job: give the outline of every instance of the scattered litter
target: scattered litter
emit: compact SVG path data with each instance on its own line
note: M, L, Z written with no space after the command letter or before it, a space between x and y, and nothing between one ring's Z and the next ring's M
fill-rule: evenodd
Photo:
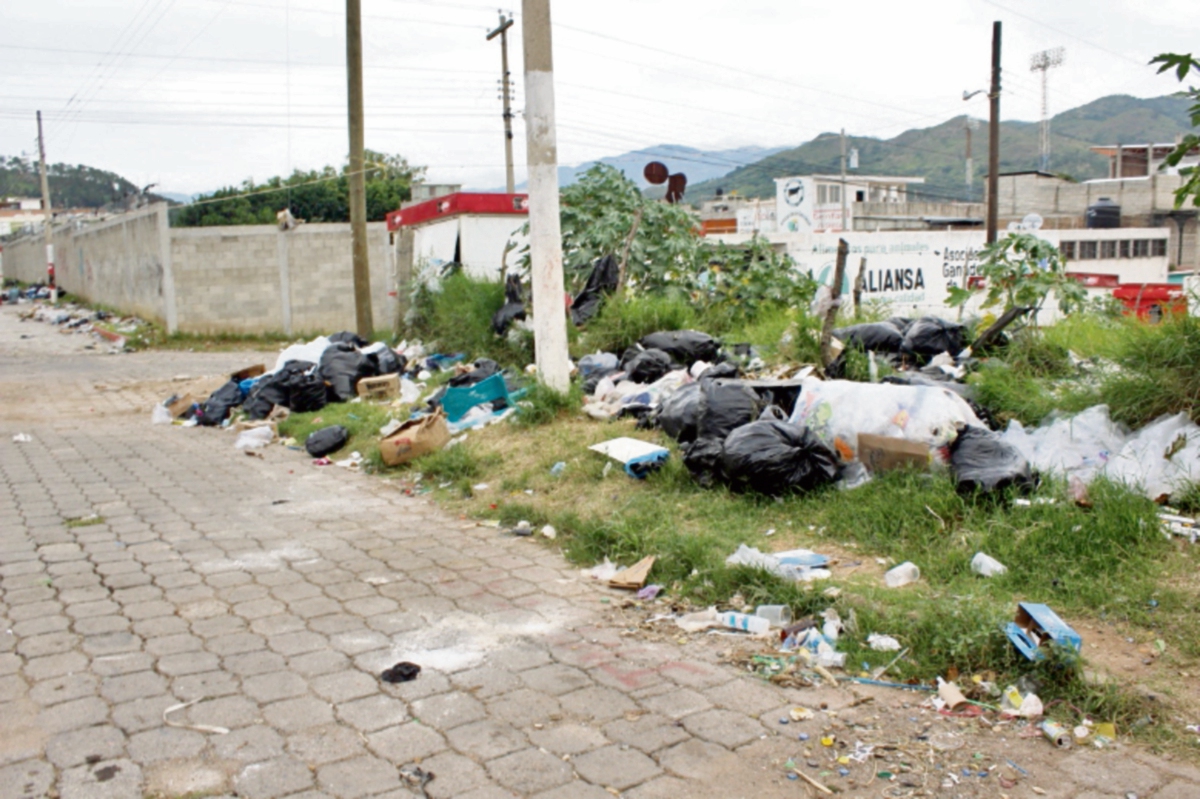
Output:
M550 474L555 477L560 477L564 472L566 468L566 463L561 461L555 463L550 470Z
M792 614L789 605L772 604L774 605L760 605L755 609L755 615L768 621L770 626L778 628L787 628L792 622Z
M870 648L875 651L899 651L901 646L898 640L891 636L872 633L867 637L867 642Z
M161 424L171 424L173 420L172 414L168 408L161 404L157 404L152 408L151 423L156 425Z
M530 522L526 520L520 520L514 527L512 531L514 535L521 536L532 536L532 528Z
M607 582L618 572L619 567L606 557L603 562L589 569L583 570L583 575L595 579Z
M663 586L656 584L652 584L644 587L637 592L636 597L640 600L646 601L655 599L663 589Z
M254 450L266 447L274 440L275 434L271 427L263 426L244 430L239 433L234 445L237 450Z
M624 465L626 473L635 478L643 478L663 464L669 455L669 449L633 438L621 437L590 446L589 449L607 456Z
M806 582L830 578L833 574L823 566L830 565L830 559L826 556L804 549L799 549L770 554L764 553L756 548L741 544L735 552L726 559L726 565L733 566L741 565L765 570L781 578Z
M976 553L971 562L971 568L974 573L986 577L990 577L1003 574L1007 572L1007 567L981 551Z
M731 629L744 631L754 635L764 635L768 633L771 625L767 619L753 615L731 611L719 614L719 620L720 624Z
M1194 545L1200 537L1200 525L1195 518L1168 513L1159 513L1158 517L1166 533L1186 537Z
M18 433L13 436L12 440L16 443L29 443L33 440L31 436L27 434L23 433Z
M656 560L656 556L651 555L644 558L635 564L614 574L608 581L610 588L633 589L639 590L644 586L650 571Z
M348 442L349 432L345 427L338 425L332 425L313 432L307 438L305 442L305 450L315 458L321 458L342 448Z
M385 670L381 673L381 679L386 682L391 683L399 683L411 681L417 677L422 668L417 664L405 661L401 661Z
M557 537L557 533L556 529L552 526L547 524L540 531L543 537L553 540Z
M347 459L335 461L336 466L352 470L356 470L360 469L364 461L362 454L357 451L353 451Z
M719 615L714 607L707 608L707 610L686 614L675 619L676 625L686 632L697 632L716 627L721 626L722 622Z
M424 787L436 777L433 772L426 771L414 764L407 764L399 768L400 777L423 797L428 797Z
M405 463L443 448L451 439L445 416L440 410L432 414L403 423L382 438L379 443L380 456L386 465L393 466Z
M1038 726L1046 738L1052 742L1058 749L1070 749L1074 742L1072 736L1071 730L1060 724L1048 719L1041 722Z
M1078 652L1082 646L1082 640L1078 633L1061 619L1054 611L1044 604L1020 602L1014 621L1007 624L1005 630L1007 636L1021 653L1029 660L1040 660L1046 657L1043 646L1052 641L1062 647L1072 649Z
M885 577L885 582L888 587L896 588L916 582L920 579L920 569L913 563L906 561L886 572Z
M172 705L164 709L162 713L162 721L168 726L177 728L194 730L199 732L223 735L231 731L227 728L213 725L191 724L171 721L168 717L171 713L188 708L206 700L209 697L201 697L196 699Z
M485 491L490 488L490 484L486 483L480 483L472 485L472 491Z

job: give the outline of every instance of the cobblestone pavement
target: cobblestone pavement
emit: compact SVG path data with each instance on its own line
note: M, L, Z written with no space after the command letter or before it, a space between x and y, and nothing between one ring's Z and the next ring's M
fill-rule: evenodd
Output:
M1200 771L1130 749L1060 755L1041 740L1020 740L922 712L897 692L797 691L767 686L718 663L715 646L682 646L626 635L599 600L609 594L587 583L552 549L454 519L378 478L311 466L294 452L275 447L261 460L234 451L230 433L149 425L149 408L178 373L220 375L255 360L244 353L104 355L46 325L17 322L10 307L0 319L0 799L232 795L253 799L420 796L397 769L412 762L437 775L425 788L429 797L713 797L810 795L804 783L784 779L785 758L809 759L795 734L806 726L779 724L792 705L827 708L810 732L832 727L851 741L893 717L942 725L999 764L1009 757L1031 772L1010 792L983 778L940 790L941 779L864 785L874 768L859 768L859 783L833 778L845 795L1034 796L1033 785L1053 797L1197 797ZM391 686L378 680L379 671L401 659L424 667L416 681ZM69 522L96 513L100 523Z

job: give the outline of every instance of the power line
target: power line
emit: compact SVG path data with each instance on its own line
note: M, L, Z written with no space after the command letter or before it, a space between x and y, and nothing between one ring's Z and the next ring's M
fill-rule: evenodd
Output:
M984 2L1060 34L1069 37L1089 46L1143 67L1148 65L1125 54L1124 54L1082 38L1077 35L1061 29L999 3L994 0L981 0Z

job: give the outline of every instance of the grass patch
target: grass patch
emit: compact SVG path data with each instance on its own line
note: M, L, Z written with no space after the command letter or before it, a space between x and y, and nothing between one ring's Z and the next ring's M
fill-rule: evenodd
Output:
M1122 370L1105 381L1101 391L1104 400L1110 407L1113 418L1136 427L1143 425L1164 414L1186 413L1194 420L1200 420L1200 318L1188 315L1170 315L1159 324L1129 323L1116 359Z
M685 296L672 294L631 296L624 294L608 298L594 318L589 321L579 341L579 355L600 351L620 354L648 334L660 331L695 329L700 325L700 318L694 306Z
M513 421L520 426L535 426L549 424L568 414L579 411L582 406L583 395L580 383L573 381L570 386L568 392L564 394L552 389L540 381L536 381L529 386L524 397L518 402L518 410Z
M88 516L77 518L67 519L64 523L67 528L78 528L102 524L105 522L104 517L94 514Z
M442 353L465 353L469 361L482 357L490 357L505 366L522 367L533 360L532 334L513 329L507 337L496 336L492 328L491 319L504 303L504 288L501 282L475 279L458 272L443 278L439 292L424 290L419 294L417 304L417 319L407 332L437 346Z
M364 401L355 403L333 403L318 411L306 413L293 413L278 426L281 438L295 437L298 446L303 447L308 436L317 430L334 425L340 425L346 428L349 434L349 439L343 448L328 456L335 460L347 458L351 452L357 451L361 453L367 465L374 469L384 468L379 452L378 441L380 428L393 418L405 419L409 415L406 409Z

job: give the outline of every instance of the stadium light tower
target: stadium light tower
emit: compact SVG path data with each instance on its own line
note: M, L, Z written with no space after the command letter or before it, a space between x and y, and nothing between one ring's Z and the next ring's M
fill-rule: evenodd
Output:
M1049 171L1050 159L1050 120L1048 112L1048 70L1062 65L1064 58L1064 48L1057 47L1035 53L1031 58L1030 69L1034 72L1041 72L1042 92L1042 109L1040 127L1040 133L1041 171L1045 172Z

